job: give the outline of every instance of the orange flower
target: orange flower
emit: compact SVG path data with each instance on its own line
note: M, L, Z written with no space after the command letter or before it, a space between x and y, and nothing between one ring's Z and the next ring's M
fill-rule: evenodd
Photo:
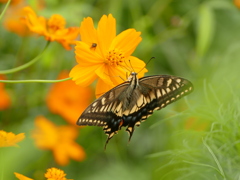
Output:
M18 4L24 0L11 0L11 5L15 5ZM0 3L6 3L10 0L0 0Z
M13 146L17 147L19 145L15 144L23 140L25 137L24 133L22 133L15 135L14 133L10 132L6 132L2 130L0 130L0 147L8 147Z
M86 88L80 87L76 85L73 81L69 80L70 81L66 81L53 84L47 96L47 104L50 110L54 113L60 114L62 117L70 123L75 125L77 120L79 116L91 102L92 90L92 89L88 87ZM58 79L63 79L68 77L68 72L64 71L66 72L61 72L59 76L58 75Z
M45 174L45 176L47 179L48 180L69 180L71 179L67 179L65 178L66 174L65 175L64 171L61 170L56 168L49 168ZM34 180L25 176L15 172L16 173L14 173L16 177L20 180Z
M27 177L21 174L14 172L15 176L20 180L34 180L32 179Z
M4 88L5 83L4 85L4 83L0 83L0 110L2 110L6 109L10 106L11 102L10 97L6 90ZM1 75L0 74L0 79L3 80L5 79L5 77Z
M13 32L21 36L25 36L30 34L30 32L28 28L20 19L20 17L24 15L23 8L25 5L25 3L20 3L16 5L13 5L9 6L4 17L4 26L8 31Z
M65 178L66 174L65 175L64 171L61 170L56 168L49 168L47 171L47 173L45 173L45 178L46 176L47 180L69 180Z
M235 0L233 1L236 7L240 9L240 0Z
M25 14L25 17L21 20L27 25L30 30L31 31L40 35L45 36L45 39L49 41L56 41L60 43L65 49L69 50L71 49L70 44L75 44L75 40L77 37L79 33L79 28L74 27L66 28L65 27L66 23L64 18L61 16L56 14L51 16L48 20L41 16L39 18L36 14L30 7L25 7L23 10Z
M35 140L36 146L40 148L41 149L52 150L56 162L61 165L67 165L69 161L70 157L71 158L77 161L81 161L85 159L85 153L82 147L75 142L73 141L77 138L78 132L76 128L72 126L57 126L53 123L44 117L43 116L39 116L35 119L35 123L36 127L32 134L32 136Z
M138 76L142 77L147 70L145 68L145 63L136 57L131 56L137 46L141 42L140 32L138 32L134 29L128 29L116 36L116 21L110 13L108 16L104 15L100 20L97 29L94 28L93 21L90 17L84 19L80 26L80 30L81 40L76 43L75 53L78 64L71 70L70 75L75 83L81 86L87 86L93 82L97 77L98 80L96 92L97 96L107 91L117 85L123 82L120 77L126 77L126 72L133 71L139 72Z

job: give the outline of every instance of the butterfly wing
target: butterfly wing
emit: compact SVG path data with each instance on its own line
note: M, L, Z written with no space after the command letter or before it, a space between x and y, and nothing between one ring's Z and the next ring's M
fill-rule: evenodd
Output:
M134 125L139 126L141 122L145 120L152 114L154 110L159 110L171 103L192 92L193 90L193 86L191 82L185 79L179 77L166 75L158 75L145 77L139 79L139 85L136 91L139 91L141 95L138 98L125 114L125 111L123 114L124 123L123 126L127 126L126 132L127 130L129 133L129 141L134 131Z
M125 82L121 84L112 89L97 99L91 104L87 107L85 111L82 113L77 122L77 125L82 126L86 125L91 126L98 126L103 127L103 129L108 136L108 138L106 144L107 144L110 139L116 134L121 127L120 125L122 122L122 113L121 109L122 105L122 98L125 91L129 86L129 82Z
M148 118L153 112L155 110L159 110L164 107L171 103L188 94L193 91L193 86L191 82L185 79L178 77L166 75L157 75L155 76L149 76L141 78L138 81L135 76L134 80L120 84L106 93L96 100L84 111L80 117L77 122L78 125L101 126L105 132L108 136L105 146L105 149L109 140L120 130L122 126L127 126L127 130L129 133L129 140L130 140L134 131L135 125L139 126L141 122Z

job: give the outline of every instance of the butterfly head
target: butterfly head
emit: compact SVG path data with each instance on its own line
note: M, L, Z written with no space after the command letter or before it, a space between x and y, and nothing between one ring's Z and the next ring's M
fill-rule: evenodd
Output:
M128 80L126 81L130 81L129 82L136 78L137 77L137 73L135 72L130 72L132 73L128 76Z

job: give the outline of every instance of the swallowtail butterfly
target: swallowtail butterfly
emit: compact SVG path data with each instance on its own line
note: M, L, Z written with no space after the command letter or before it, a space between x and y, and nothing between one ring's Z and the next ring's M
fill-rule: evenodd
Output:
M81 115L77 121L77 125L81 126L85 125L92 126L98 126L102 127L108 137L105 144L105 148L110 139L124 126L129 134L129 142L133 134L135 126L138 126L152 114L154 110L159 110L171 103L192 92L193 90L193 86L191 82L185 79L179 77L167 75L159 75L143 77L139 79L137 77L137 73L132 72L128 80L110 90L97 99L90 105L86 109Z

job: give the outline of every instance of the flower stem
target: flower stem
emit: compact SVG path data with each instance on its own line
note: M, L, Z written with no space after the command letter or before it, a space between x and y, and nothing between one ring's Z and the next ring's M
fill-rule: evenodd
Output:
M0 168L0 180L4 180L4 163L5 162L1 161ZM0 149L0 158L2 161L3 157L3 149Z
M0 20L1 20L3 16L5 13L5 12L7 9L11 1L12 0L8 0L8 1L1 14L0 15Z
M33 80L0 80L0 83L55 83L65 81L72 79L70 77L68 78L56 80L37 80L39 79Z
M38 61L43 54L44 52L47 48L50 43L50 41L48 41L45 47L42 52L43 53L41 53L33 59L27 63L24 64L18 67L6 70L0 70L0 74L7 74L14 73L21 70L25 69L33 64Z

